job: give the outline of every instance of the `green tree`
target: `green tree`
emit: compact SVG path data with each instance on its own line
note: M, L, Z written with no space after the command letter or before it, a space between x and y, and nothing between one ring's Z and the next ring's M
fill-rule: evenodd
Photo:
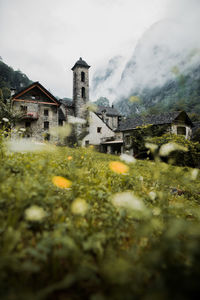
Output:
M102 106L109 107L109 100L105 97L101 97L97 99L94 103L99 106Z

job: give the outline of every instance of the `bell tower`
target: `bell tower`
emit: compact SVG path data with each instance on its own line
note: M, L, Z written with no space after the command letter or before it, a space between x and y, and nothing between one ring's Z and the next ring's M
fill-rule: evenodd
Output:
M87 117L87 112L86 105L89 100L89 70L90 66L80 57L80 58L75 64L72 69L73 73L73 101L75 112L75 117L86 119Z

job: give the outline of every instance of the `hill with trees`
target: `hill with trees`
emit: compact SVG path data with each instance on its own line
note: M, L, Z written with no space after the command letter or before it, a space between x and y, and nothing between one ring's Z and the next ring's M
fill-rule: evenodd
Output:
M23 73L19 70L15 70L11 67L9 66L1 60L0 61L0 97L2 100L2 97L5 102L10 96L10 89L15 89L17 93L20 89L22 89L24 88L33 82L28 78L26 74Z

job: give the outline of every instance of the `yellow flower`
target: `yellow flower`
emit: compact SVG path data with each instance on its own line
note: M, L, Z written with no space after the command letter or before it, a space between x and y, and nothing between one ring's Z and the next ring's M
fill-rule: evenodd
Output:
M68 156L67 158L68 160L72 160L73 159L72 156Z
M119 174L123 174L128 173L129 169L130 168L126 165L120 162L117 161L113 161L109 163L109 166L112 171Z
M64 189L70 188L72 184L73 183L69 180L63 177L59 176L54 176L52 179L53 184L58 187Z

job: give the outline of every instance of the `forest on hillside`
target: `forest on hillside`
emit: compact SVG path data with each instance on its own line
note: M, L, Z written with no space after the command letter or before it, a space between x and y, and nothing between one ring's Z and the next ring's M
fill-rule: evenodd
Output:
M4 101L10 97L10 89L15 89L16 92L32 83L32 81L28 78L26 74L23 73L19 70L15 70L11 67L9 66L1 60L0 61L0 97L3 98Z

